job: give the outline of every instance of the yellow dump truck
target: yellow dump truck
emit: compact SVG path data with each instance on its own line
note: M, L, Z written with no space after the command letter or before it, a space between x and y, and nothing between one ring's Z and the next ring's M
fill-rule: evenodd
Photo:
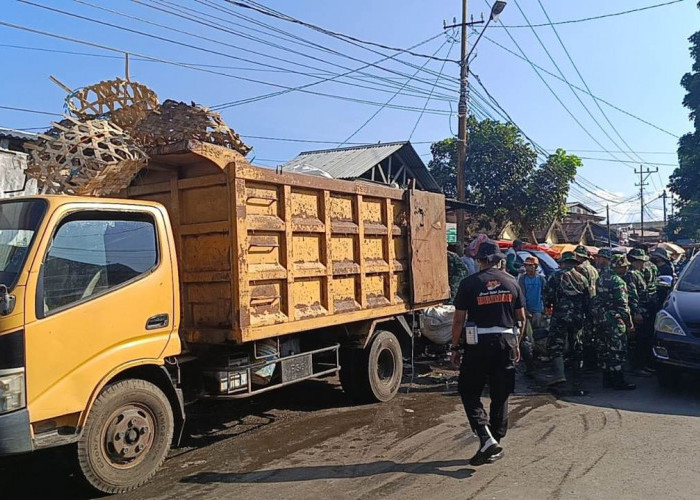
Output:
M136 488L152 477L183 430L186 403L203 398L244 398L292 383L339 373L343 389L356 401L385 401L396 395L402 378L402 341L414 334L415 312L448 298L444 196L415 190L401 190L362 181L343 181L254 167L232 150L191 140L153 150L149 164L118 198L38 196L0 201L0 456L69 444L75 445L81 471L92 487L111 494Z

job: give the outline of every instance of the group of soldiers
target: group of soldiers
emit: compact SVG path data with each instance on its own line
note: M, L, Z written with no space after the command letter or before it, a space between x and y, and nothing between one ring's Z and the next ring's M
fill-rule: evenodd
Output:
M545 306L552 309L547 347L553 366L552 386L565 383L564 356L569 351L573 362L573 382L575 390L580 390L581 369L599 367L603 369L603 386L621 390L631 390L637 387L625 379L623 367L628 357L636 375L649 375L653 372L651 354L654 319L661 303L657 288L658 268L643 248L632 249L628 254L614 253L609 249L601 249L594 258L584 246L579 246L572 252L565 252L561 258L561 269L549 277L544 296ZM655 256L664 266L671 265L667 254L658 251Z

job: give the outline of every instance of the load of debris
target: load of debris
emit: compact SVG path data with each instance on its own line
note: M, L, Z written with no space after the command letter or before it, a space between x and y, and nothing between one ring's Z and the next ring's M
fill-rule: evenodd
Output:
M219 114L199 105L167 100L160 105L155 92L143 84L118 78L79 89L74 91L52 78L58 84L67 91L65 120L55 123L34 141L26 145L29 155L28 176L37 180L40 192L100 196L117 193L128 186L141 169L147 165L149 149L187 139L192 139L233 149L245 157L251 150L231 128L227 126Z

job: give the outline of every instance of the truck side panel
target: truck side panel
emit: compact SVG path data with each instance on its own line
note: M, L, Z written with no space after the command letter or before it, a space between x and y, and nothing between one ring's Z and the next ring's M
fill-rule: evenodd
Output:
M277 172L252 166L240 156L226 149L212 157L215 146L188 143L179 153L155 155L147 169L127 192L128 197L160 202L168 208L176 236L181 276L184 338L191 342L216 343L232 340L240 343L329 326L404 313L416 307L437 303L446 298L446 256L443 248L434 254L432 264L423 258L422 271L430 272L430 264L441 269L431 290L424 290L419 300L412 300L410 267L411 253L411 219L406 192L380 185ZM424 193L428 209L440 211L431 220L440 222L423 238L436 240L438 245L445 246L444 198L439 194Z

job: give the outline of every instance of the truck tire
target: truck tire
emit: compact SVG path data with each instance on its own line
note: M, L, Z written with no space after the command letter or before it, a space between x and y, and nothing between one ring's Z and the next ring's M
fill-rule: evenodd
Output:
M340 379L343 389L350 398L358 403L383 402L392 399L397 393L401 383L403 370L402 351L398 340L392 332L379 330L365 349L348 346L341 348L341 364Z
M98 396L91 410L78 445L78 460L81 471L87 482L98 491L109 494L122 493L138 488L153 477L165 459L171 445L174 427L172 408L166 395L152 383L137 379L126 379L110 385Z

